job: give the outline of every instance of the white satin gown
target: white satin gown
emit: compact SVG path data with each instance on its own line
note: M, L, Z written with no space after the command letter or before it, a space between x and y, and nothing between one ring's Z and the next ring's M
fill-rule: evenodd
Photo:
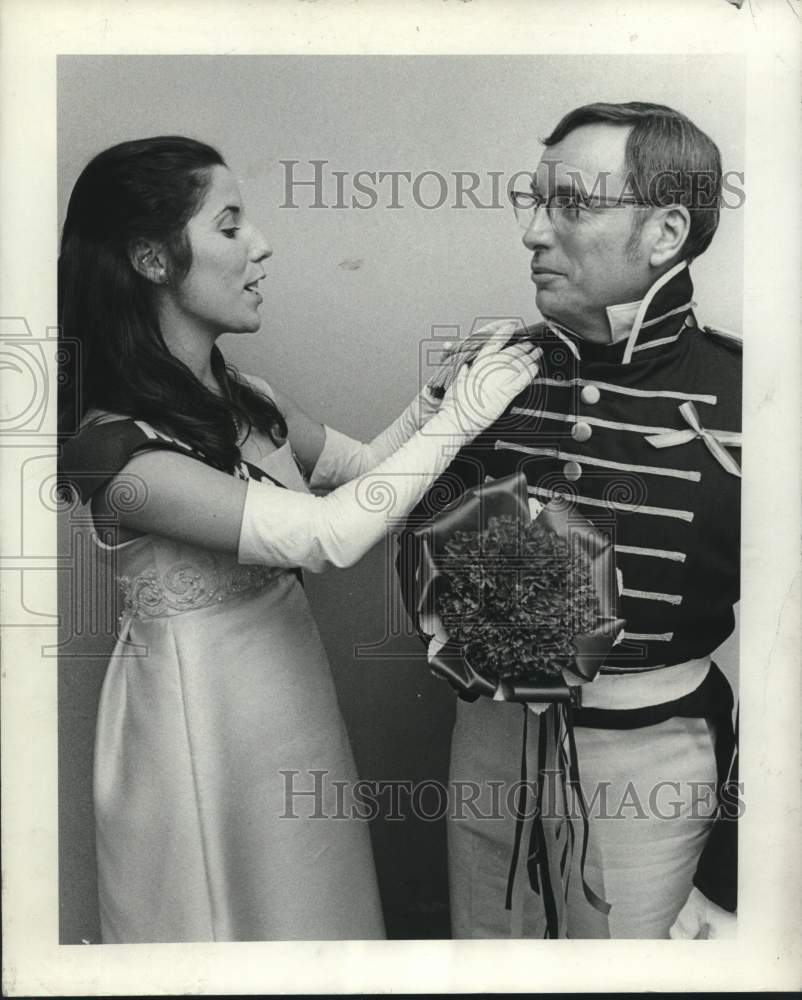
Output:
M293 571L238 565L235 558L148 534L116 547L116 557L125 597L121 632L103 683L97 726L94 783L102 942L165 942L382 938L384 930L368 828L343 805L343 796L356 780L354 760L337 701L328 661L302 585ZM243 457L294 490L308 491L287 444L277 449L255 431L243 446Z

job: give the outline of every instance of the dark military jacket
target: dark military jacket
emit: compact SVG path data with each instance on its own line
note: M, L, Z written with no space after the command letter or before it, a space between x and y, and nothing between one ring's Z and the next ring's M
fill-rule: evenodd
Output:
M694 314L693 287L687 266L681 265L655 284L641 303L609 309L610 321L626 335L610 345L591 344L549 321L527 331L543 349L540 377L515 400L503 417L460 453L444 475L432 487L407 523L418 523L468 487L521 470L526 476L530 495L543 502L566 495L588 519L611 536L623 582L618 611L627 622L623 641L616 645L601 670L608 673L651 671L711 654L734 629L733 607L739 597L741 374L740 337L699 325ZM724 839L719 825L710 839L717 856L705 851L696 881L706 894L730 910L735 908L734 831ZM407 537L402 536L402 561Z
M498 478L520 470L526 474L530 495L545 503L561 495L569 498L583 515L611 536L624 584L618 610L627 623L624 641L615 646L602 672L646 671L711 654L734 629L733 606L739 598L741 379L741 351L738 337L698 326L693 310L691 277L685 267L647 301L633 338L608 345L593 345L552 324L541 324L528 332L544 350L540 377L517 398L504 416L461 452L439 482L435 483L416 512L438 509L437 497L447 498L490 477ZM696 417L701 434L688 422Z

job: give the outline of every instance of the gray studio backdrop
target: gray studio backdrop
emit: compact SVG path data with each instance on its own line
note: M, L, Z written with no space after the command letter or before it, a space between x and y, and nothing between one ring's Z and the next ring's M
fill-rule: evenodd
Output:
M221 346L229 361L280 386L319 419L365 441L387 425L415 395L428 343L469 330L478 317L510 316L537 319L526 253L510 209L495 194L493 178L532 168L541 152L538 141L570 107L595 100L652 100L682 109L717 140L728 170L743 171L743 64L734 57L345 56L113 57L66 56L59 59L58 95L59 232L72 184L91 155L122 140L167 133L186 134L218 146L241 182L247 211L267 235L275 254L268 262L259 334L223 337ZM421 648L410 635L392 578L390 553L379 545L357 568L307 579L310 597L333 667L339 697L362 778L417 781L446 778L454 699L448 686L429 677ZM66 642L60 664L59 713L61 941L99 941L91 796L92 745L99 688L112 642L104 613L79 635L70 633L79 606L91 600L90 585L65 574L60 595ZM394 937L447 937L448 914L444 823L385 819L371 825L388 931ZM741 330L743 212L725 210L714 245L693 268L700 321ZM719 660L732 677L736 668L736 642L730 639ZM60 524L62 545L74 545L66 515ZM313 181L319 171L322 198L312 185L288 187L288 181Z

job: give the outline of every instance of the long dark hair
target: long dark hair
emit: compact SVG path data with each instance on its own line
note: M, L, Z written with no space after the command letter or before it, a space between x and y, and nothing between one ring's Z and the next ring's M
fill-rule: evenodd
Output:
M239 462L238 427L261 429L274 439L286 437L287 425L273 402L243 381L214 345L211 354L211 367L223 390L223 397L211 392L166 346L159 325L153 283L138 274L129 261L129 248L138 239L154 240L166 245L170 280L182 280L193 262L185 227L203 202L213 166L226 165L218 150L186 137L165 136L120 143L96 155L81 173L72 192L63 229L58 268L59 327L63 345L59 353L59 431L63 435L75 430L85 412L93 407L145 420L202 452L211 464L230 473Z

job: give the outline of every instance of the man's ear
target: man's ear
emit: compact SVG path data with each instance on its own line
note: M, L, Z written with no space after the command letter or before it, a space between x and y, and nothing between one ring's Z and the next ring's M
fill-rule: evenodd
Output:
M147 240L135 240L129 245L128 252L129 261L136 272L146 279L154 283L163 285L168 283L168 273L166 263L166 254L162 246Z
M690 229L690 213L685 205L674 205L669 207L657 209L653 217L652 224L657 226L657 233L650 252L649 263L654 267L661 267L673 260L682 259L682 249L688 237Z

